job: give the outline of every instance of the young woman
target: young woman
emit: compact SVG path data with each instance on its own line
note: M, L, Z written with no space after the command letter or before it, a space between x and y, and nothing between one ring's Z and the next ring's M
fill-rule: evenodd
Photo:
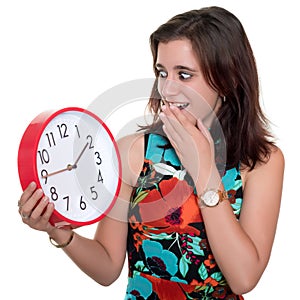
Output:
M151 47L156 78L149 104L154 116L153 124L135 134L122 138L118 143L122 163L123 179L119 198L111 213L99 223L94 239L88 239L75 233L71 240L71 230L55 228L48 221L55 207L32 182L19 199L19 209L23 222L32 228L44 231L59 244L64 244L63 250L85 273L102 285L109 285L117 279L122 269L127 252L129 271L126 299L243 299L243 295L254 288L268 264L276 229L280 206L284 167L283 153L274 143L268 128L268 123L260 107L258 78L255 61L248 39L240 22L233 14L220 7L208 7L177 15L157 29L150 37Z

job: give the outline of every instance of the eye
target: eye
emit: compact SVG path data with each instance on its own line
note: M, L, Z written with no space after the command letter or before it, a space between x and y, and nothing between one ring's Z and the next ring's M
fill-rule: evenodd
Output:
M162 70L157 70L158 76L162 78L166 78L167 76L167 72Z
M191 78L192 76L192 75L185 72L179 72L180 79L182 80L186 80Z

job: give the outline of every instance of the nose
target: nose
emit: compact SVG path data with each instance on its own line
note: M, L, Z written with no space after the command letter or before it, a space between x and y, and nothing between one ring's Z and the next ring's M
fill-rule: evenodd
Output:
M170 79L160 80L158 88L161 95L164 99L167 99L173 96L175 96L179 94L180 90L179 83L173 80Z

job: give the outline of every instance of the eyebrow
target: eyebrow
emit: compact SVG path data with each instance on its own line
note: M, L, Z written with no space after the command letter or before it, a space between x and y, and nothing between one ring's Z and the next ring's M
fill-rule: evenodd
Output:
M176 70L187 70L192 72L196 72L198 71L194 69L186 66L181 65L177 65L173 68ZM162 64L158 63L154 66L156 66L156 68L160 68L165 69L165 68Z

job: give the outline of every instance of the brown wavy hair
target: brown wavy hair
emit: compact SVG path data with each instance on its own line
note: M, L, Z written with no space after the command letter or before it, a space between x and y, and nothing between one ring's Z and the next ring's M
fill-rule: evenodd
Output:
M259 84L256 63L251 46L242 25L235 15L220 7L213 6L196 10L192 10L175 16L150 35L150 44L153 57L153 66L156 78L149 101L148 106L154 115L154 122L148 129L161 125L158 115L161 107L161 98L157 90L157 79L158 75L156 67L158 44L180 39L187 39L191 41L193 49L199 59L199 63L205 79L209 85L221 95L226 97L217 114L218 119L221 125L225 139L227 151L227 167L233 167L239 164L252 170L258 162L264 162L268 159L273 143L273 137L269 129L268 121L260 106L259 97Z

